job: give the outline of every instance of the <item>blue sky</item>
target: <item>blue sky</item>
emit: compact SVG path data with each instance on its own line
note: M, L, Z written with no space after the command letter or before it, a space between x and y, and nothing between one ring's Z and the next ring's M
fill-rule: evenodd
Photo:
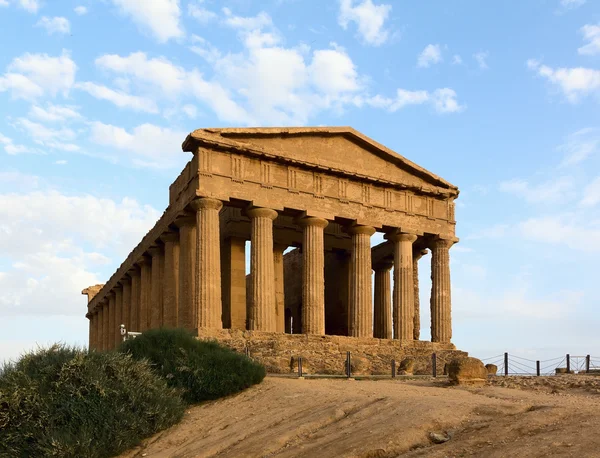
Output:
M591 0L544 0L491 2L388 2L367 0L317 1L283 0L264 1L132 0L76 1L0 0L0 325L0 358L11 357L32 346L59 340L84 344L88 340L83 287L106 280L167 206L169 185L190 157L179 148L187 133L203 126L349 125L457 185L462 192L457 202L457 234L462 241L452 248L454 341L458 347L482 358L508 351L527 357L544 359L566 353L600 355L600 301L597 288L600 241L600 6ZM420 263L424 338L428 338L428 257Z

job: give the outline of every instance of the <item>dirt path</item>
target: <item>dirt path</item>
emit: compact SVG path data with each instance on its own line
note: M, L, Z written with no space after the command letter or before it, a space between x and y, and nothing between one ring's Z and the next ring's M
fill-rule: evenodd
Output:
M517 381L509 387L493 386L469 389L445 386L443 381L395 381L309 380L267 378L262 384L230 398L191 408L180 424L151 438L141 447L121 456L124 457L352 457L377 458L402 456L413 457L532 457L545 456L600 457L600 399L597 388L600 383L597 377L570 376L588 379L571 389L569 383L556 387L552 381L531 387ZM430 432L449 433L451 440L435 446L430 439Z

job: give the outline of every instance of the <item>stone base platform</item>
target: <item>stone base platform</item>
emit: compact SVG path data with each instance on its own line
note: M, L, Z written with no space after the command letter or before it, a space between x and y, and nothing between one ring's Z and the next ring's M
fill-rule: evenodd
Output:
M434 343L426 341L407 341L339 336L321 336L298 334L288 334L252 331L200 329L197 337L203 340L215 340L239 352L245 352L248 348L249 356L264 364L268 373L285 374L297 372L298 357L302 357L303 372L307 374L345 375L346 352L351 351L352 373L358 375L383 375L391 373L391 361L395 359L397 367L404 358L414 359L414 375L432 375L432 354L437 353L437 374L442 375L445 363L454 358L466 358L468 353L457 350L452 343Z

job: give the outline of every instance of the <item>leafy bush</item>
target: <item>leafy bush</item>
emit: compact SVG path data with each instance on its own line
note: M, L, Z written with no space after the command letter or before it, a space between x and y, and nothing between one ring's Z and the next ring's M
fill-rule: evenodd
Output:
M181 389L184 400L191 403L214 399L238 392L262 381L266 374L264 367L245 356L216 343L198 340L185 330L160 328L146 331L136 338L125 342L120 346L119 351L131 354L135 359L148 359L155 370L166 379L171 387Z
M6 364L0 371L0 457L35 457L50 456L73 457L104 457L113 456L137 444L142 439L179 421L185 407L177 391L168 387L164 380L156 376L146 362L137 361L126 355L114 352L100 353L59 345L25 354L18 362Z

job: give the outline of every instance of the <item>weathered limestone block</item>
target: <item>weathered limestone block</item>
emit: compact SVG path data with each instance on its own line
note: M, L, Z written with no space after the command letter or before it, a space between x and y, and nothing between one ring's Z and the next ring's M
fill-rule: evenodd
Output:
M88 300L88 304L94 297L102 288L105 284L95 284L97 285L90 286L82 290L81 294L86 295L87 295Z
M391 374L391 360L400 361L408 358L414 361L414 374L432 374L432 353L436 353L439 374L447 361L467 357L466 353L458 351L452 343L435 343L424 341L405 341L371 338L355 338L344 336L322 336L298 334L282 334L273 332L248 331L227 329L219 330L201 329L198 338L206 340L215 340L241 353L248 349L250 357L265 365L269 373L297 373L297 357L303 357L303 373L308 374L328 374L345 375L346 352L350 350L353 375L379 374L384 375Z
M497 373L498 369L497 365L491 364L486 364L485 367L488 373L488 375L494 375L494 377Z
M415 362L414 359L410 358L405 358L400 362L398 375L413 375L414 373Z
M480 386L485 384L488 372L483 364L479 359L469 357L467 358L451 360L448 366L448 375L450 382L454 384L474 386Z

